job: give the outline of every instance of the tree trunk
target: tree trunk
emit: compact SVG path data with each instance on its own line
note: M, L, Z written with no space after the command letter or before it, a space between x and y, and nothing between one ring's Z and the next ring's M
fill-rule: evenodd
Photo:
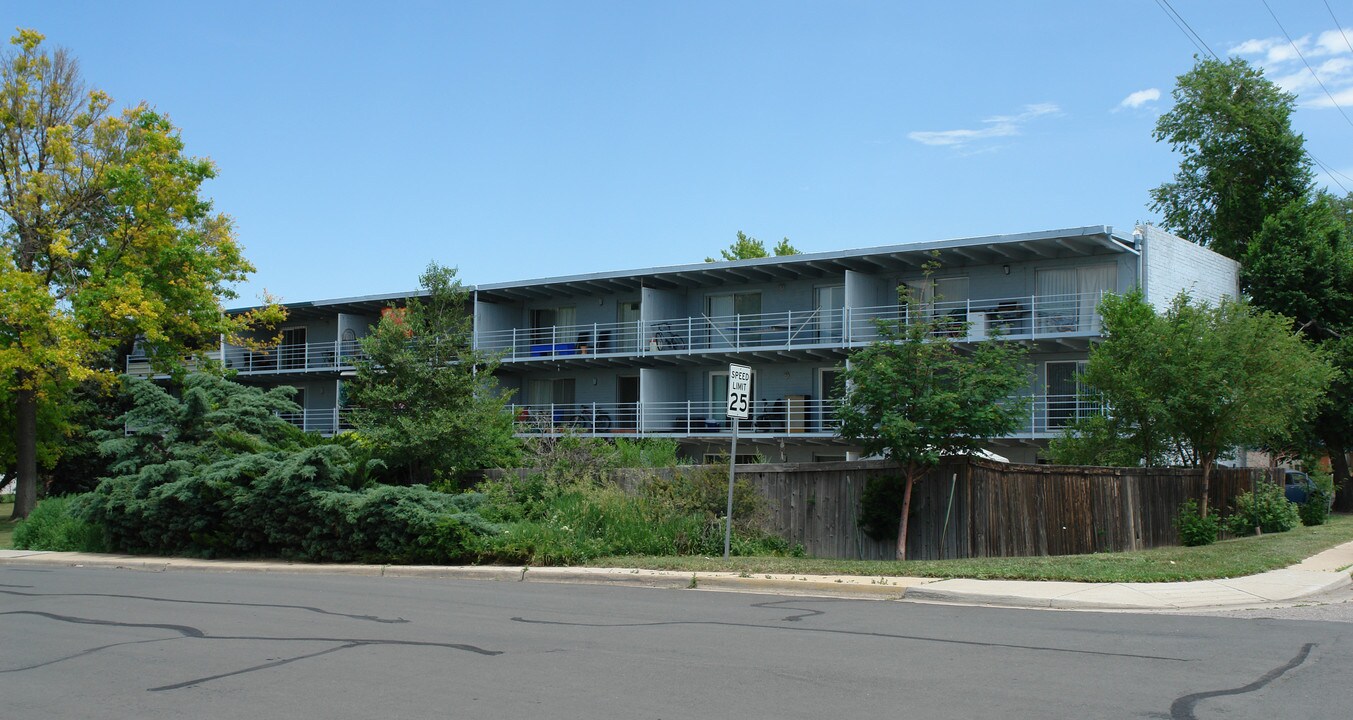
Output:
M906 474L906 481L899 525L899 531L897 545L896 559L900 561L906 560L906 546L909 512L916 472L908 470Z
M1200 504L1200 517L1204 518L1208 517L1210 501L1210 476L1212 471L1213 461L1213 456L1204 454L1201 465L1202 469L1202 496Z
M26 518L32 511L36 503L37 479L37 455L36 451L37 437L37 400L35 391L31 389L17 389L14 393L16 409L16 421L15 435L17 462L17 479L14 509L11 517L16 520ZM30 379L28 373L20 371L17 378L20 388Z
M1350 479L1350 470L1344 444L1335 438L1327 437L1324 442L1329 456L1335 489L1335 509L1341 512L1353 512L1353 479Z

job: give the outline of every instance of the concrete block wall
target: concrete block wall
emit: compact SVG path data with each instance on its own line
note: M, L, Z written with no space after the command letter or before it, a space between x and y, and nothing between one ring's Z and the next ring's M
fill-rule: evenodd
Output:
M1148 301L1159 311L1165 309L1180 292L1188 291L1195 300L1204 300L1215 305L1224 297L1239 298L1239 263L1219 254L1150 225L1137 227L1143 236L1144 290Z

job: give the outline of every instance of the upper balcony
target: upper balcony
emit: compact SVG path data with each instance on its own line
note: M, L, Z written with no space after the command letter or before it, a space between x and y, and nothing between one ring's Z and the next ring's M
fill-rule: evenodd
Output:
M902 304L825 310L809 310L712 317L703 316L655 320L476 332L477 348L500 356L504 362L562 361L589 363L605 360L619 361L648 357L669 359L733 353L772 354L788 350L818 350L843 351L868 344L879 338L878 321L907 321L909 312L921 312L938 321L932 334L962 341L978 341L993 337L1023 341L1064 340L1095 337L1101 328L1096 306L1104 293L1031 296L932 302L915 309Z

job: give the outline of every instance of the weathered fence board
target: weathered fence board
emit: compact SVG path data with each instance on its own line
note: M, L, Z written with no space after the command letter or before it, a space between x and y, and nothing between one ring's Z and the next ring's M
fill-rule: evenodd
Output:
M1006 464L956 458L941 464L915 485L908 536L909 559L1052 555L1124 551L1179 544L1174 519L1183 500L1202 497L1201 471L1183 468L1095 468ZM767 529L820 558L892 559L895 555L895 539L873 541L858 528L860 497L872 477L898 477L896 466L881 461L738 465L738 478L749 482L766 500ZM1272 475L1268 469L1215 468L1210 483L1211 508L1228 510L1237 496ZM646 475L688 472L696 468L618 471L614 479L628 489L634 490Z

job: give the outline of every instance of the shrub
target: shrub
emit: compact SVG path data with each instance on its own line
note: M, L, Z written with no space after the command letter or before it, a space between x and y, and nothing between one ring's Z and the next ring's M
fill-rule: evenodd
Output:
M900 529L900 517L904 496L904 483L901 478L894 476L875 476L868 479L860 499L860 513L856 523L866 535L876 541L896 540Z
M1301 523L1306 526L1316 526L1325 524L1328 520L1330 513L1330 504L1331 494L1323 487L1318 487L1311 491L1305 503L1299 506L1298 511Z
M38 503L28 517L14 529L13 544L16 549L60 551L93 552L106 552L107 544L103 528L80 517L81 506L87 501L85 496L46 497Z
M1246 492L1236 498L1234 511L1225 521L1230 533L1237 536L1253 535L1256 527L1265 533L1284 532L1295 528L1299 521L1298 507L1286 498L1282 486L1269 482L1259 482L1254 492Z
M1188 499L1181 504L1176 519L1176 524L1182 544L1189 547L1208 545L1216 542L1221 525L1216 513L1212 513L1205 517L1200 516L1198 504L1194 499Z

